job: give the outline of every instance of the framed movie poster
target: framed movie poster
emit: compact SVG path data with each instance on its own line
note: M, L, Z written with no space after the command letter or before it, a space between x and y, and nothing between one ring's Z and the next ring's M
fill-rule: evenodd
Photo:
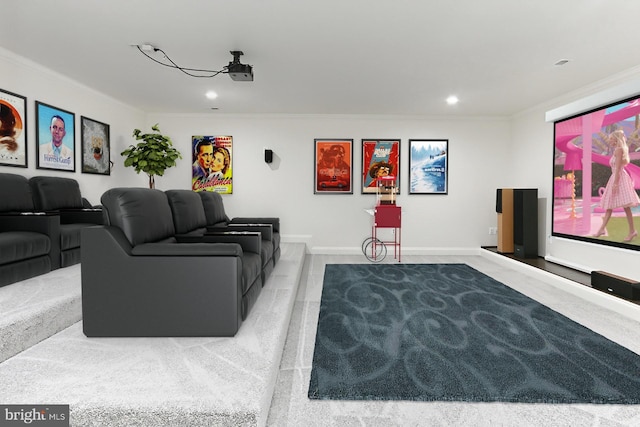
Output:
M50 169L75 172L75 114L40 102L36 100L36 129L37 151L37 169Z
M109 125L83 116L81 116L81 133L82 155L82 164L81 169L82 173L110 175L110 146Z
M353 194L352 179L353 139L315 139L314 184L314 194L334 193Z
M448 190L448 139L432 140L416 140L412 139L408 141L410 146L409 163L409 194L447 194Z
M27 131L26 118L27 120L26 97L0 89L0 165L20 167L27 168L27 149L26 145L27 141L26 135Z
M395 176L395 181L397 190L400 195L400 139L362 139L362 194L376 194L376 179L385 176Z
M233 141L232 136L192 136L192 191L211 191L223 194L232 194L233 186L232 157L233 153L232 149L233 145Z

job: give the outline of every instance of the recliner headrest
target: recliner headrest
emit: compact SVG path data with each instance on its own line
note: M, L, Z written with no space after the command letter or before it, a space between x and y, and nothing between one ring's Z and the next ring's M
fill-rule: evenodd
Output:
M114 188L107 191L102 195L101 200L103 207L103 213L107 224L120 228L133 246L145 243L158 241L175 236L175 231L171 210L165 193L159 190L144 188Z
M197 229L206 227L207 223L201 198L194 192L190 190L165 190L172 213L175 229L178 234L188 233Z
M230 221L225 212L223 201L221 195L215 192L203 191L197 193L201 197L206 217L207 225L213 225L221 223L226 223Z
M34 211L35 207L33 202L31 190L28 179L21 175L6 173L0 173L0 212L21 212Z
M36 176L29 179L29 184L31 188L33 196L33 201L36 209L46 211L53 211L63 209L79 209L83 208L82 198L78 182L75 179L46 176Z

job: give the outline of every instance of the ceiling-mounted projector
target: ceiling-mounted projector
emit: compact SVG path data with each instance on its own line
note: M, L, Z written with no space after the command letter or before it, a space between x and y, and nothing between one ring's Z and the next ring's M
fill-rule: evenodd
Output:
M232 62L230 62L227 68L227 72L233 81L253 81L253 73L252 66L250 65L240 63L240 57L244 53L241 51L230 51L234 58Z
M187 75L200 78L205 77L214 77L220 74L229 74L232 80L237 81L253 81L253 69L252 65L242 64L239 57L243 55L243 51L229 51L233 56L233 61L229 62L228 66L224 67L220 70L212 70L188 68L177 65L163 50L148 43L143 44L134 45L142 54L156 63L168 67L177 69ZM157 60L150 55L159 52L164 56L164 60Z

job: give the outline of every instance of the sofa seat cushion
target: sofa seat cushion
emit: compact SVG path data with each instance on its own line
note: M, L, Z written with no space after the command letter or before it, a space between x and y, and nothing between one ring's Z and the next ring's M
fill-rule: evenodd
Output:
M201 238L206 234L207 230L206 226L205 228L200 228L192 230L181 235L197 238Z
M257 278L261 277L262 265L261 259L261 255L245 251L243 256L242 279L242 294L244 295L249 289L256 279Z
M75 224L61 224L60 229L60 236L61 240L60 245L62 251L77 248L81 246L81 233L82 229L91 226L95 226L95 224L81 223L77 223Z
M227 228L228 227L228 223L225 221L221 222L217 222L209 224L208 223L208 228L215 227L223 228Z
M0 265L0 287L34 277L51 271L51 261L49 256L40 256L35 258L31 258L23 261L7 264Z
M46 235L34 232L22 231L4 232L0 233L0 265L16 262L49 254L51 247L50 239Z

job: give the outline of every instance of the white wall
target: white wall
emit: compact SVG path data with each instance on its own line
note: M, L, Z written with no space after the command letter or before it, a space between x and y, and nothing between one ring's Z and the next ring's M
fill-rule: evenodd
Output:
M545 112L594 96L624 83L638 80L640 72L636 70L616 76L508 119L490 118L343 116L230 116L217 113L195 116L146 114L0 48L0 88L26 96L28 100L28 169L0 166L0 171L26 175L54 175L78 179L84 196L95 204L106 189L118 186L147 186L147 178L123 166L120 152L134 141L131 135L133 128L147 128L157 122L186 157L163 177L158 178L158 189L190 188L190 138L195 134L230 135L234 137L234 194L225 196L228 215L276 215L282 217L284 239L304 241L312 252L355 252L360 250L360 241L370 233L371 218L364 210L372 207L375 196L361 195L357 183L353 195L313 195L313 138L354 138L354 169L356 184L361 170L360 143L361 138L401 138L401 194L397 200L403 209L403 253L438 253L476 251L479 246L496 244L496 237L488 234L488 228L496 226L495 189L501 187L534 187L540 189L540 254L586 270L600 269L639 280L638 252L598 246L550 237L553 136L552 124L545 122ZM76 173L35 169L35 100L76 113ZM449 195L407 195L408 141L412 138L448 138L450 142ZM80 173L80 119L82 115L107 123L111 131L111 158L116 165L110 176ZM275 161L270 166L263 162L263 148L274 149Z
M134 140L131 136L133 129L144 125L145 113L128 106L94 90L53 72L0 47L0 88L27 97L27 148L28 168L0 166L0 172L20 174L29 177L36 175L58 176L77 179L83 195L93 204L98 204L100 197L105 190L111 187L128 185L130 176L121 172L123 168L119 153ZM36 127L35 100L75 113L75 151L76 161L75 172L36 169ZM81 150L80 129L81 115L110 125L111 157L116 164L110 176L81 173Z
M190 147L192 135L232 135L234 139L233 153L234 193L224 196L228 216L275 215L281 217L284 238L306 242L310 252L359 252L362 240L371 233L371 216L364 211L373 207L376 196L360 194L359 177L361 170L361 138L401 138L401 194L397 200L403 211L402 244L403 253L435 251L440 253L453 250L476 250L482 245L496 245L496 236L488 233L489 228L496 225L495 202L495 188L502 180L509 140L509 121L504 119L470 118L465 119L412 117L275 115L271 116L227 116L213 113L199 116L149 115L148 125L159 123L162 131L170 136L185 158L164 177L157 181L158 188L190 188ZM313 195L314 138L354 138L354 171L356 184L352 195ZM412 139L449 139L449 195L408 195L408 140ZM273 149L276 160L270 166L264 162L263 148Z

